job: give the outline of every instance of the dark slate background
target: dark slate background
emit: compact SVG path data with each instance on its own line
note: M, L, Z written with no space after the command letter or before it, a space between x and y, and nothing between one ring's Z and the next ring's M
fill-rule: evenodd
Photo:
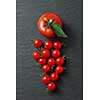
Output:
M17 52L17 64L16 62L17 70L17 96L17 100L82 100L82 71L83 67L82 60L82 53L83 47L82 43L83 39L82 32L82 0L17 0L16 2L17 12L17 16L16 14L17 20L17 34L16 32L17 38L17 48L16 46ZM33 60L31 56L32 53L35 49L32 45L31 39L39 37L40 38L44 41L46 38L40 35L37 29L37 21L40 15L47 11L52 11L60 15L63 21L64 26L63 26L65 31L67 32L69 36L68 41L66 40L62 40L69 46L63 50L62 50L65 55L66 53L68 57L69 57L64 66L69 70L62 75L61 74L61 78L57 83L58 87L57 91L53 92L46 93L45 90L45 85L41 84L41 79L39 75L40 71L42 70L35 65L36 61Z

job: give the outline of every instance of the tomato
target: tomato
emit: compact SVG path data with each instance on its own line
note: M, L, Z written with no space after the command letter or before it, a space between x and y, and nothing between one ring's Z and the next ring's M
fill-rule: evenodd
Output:
M48 61L48 65L53 66L55 63L55 59L53 58L49 58Z
M50 81L50 79L48 75L46 75L42 77L42 81L44 84L48 84Z
M53 47L56 49L60 49L62 47L62 43L60 41L56 41L53 43Z
M55 73L53 73L50 75L50 79L53 81L57 81L59 77L57 73L53 72Z
M36 48L40 48L42 45L42 41L39 39L34 40L34 43L33 43Z
M42 57L47 58L50 56L50 51L46 49L45 48L42 52Z
M63 65L64 63L64 59L61 57L60 57L56 59L56 64L59 65Z
M57 66L55 70L57 72L55 73L61 74L64 70L65 69L61 66Z
M53 45L51 41L47 40L49 41L45 41L44 46L45 49L51 49Z
M44 36L48 37L49 38L54 38L55 36L54 32L53 31L50 26L52 20L53 21L54 21L55 24L59 24L61 28L62 26L62 21L60 17L56 14L51 12L47 12L45 13L41 16L40 17L38 21L38 29L40 33Z
M56 49L57 50L53 50L52 52L52 56L55 57L59 57L60 55L60 51Z
M33 52L32 55L32 57L36 60L40 58L40 53L36 51L37 52Z
M46 59L44 58L40 58L39 60L38 58L38 63L41 65L45 65L46 63Z
M56 86L57 85L53 82L50 82L48 85L48 90L53 91L55 90Z
M45 65L42 67L42 71L45 72L49 72L50 70L50 66L49 65Z

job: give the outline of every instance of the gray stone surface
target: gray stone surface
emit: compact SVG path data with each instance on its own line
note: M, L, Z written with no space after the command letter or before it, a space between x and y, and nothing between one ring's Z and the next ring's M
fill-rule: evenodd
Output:
M82 61L82 57L83 43L82 45L83 39L83 32L82 27L83 29L82 22L82 0L18 0L16 1L17 13L16 17L17 19L17 34L16 32L17 38L17 48L16 46L17 54L16 56L17 60L16 66L17 70L17 79L16 77L17 83L17 100L82 100L82 72L83 66ZM64 73L60 78L61 78L57 83L58 87L57 91L48 93L45 92L45 85L41 84L41 79L39 75L41 71L41 69L36 66L35 65L36 61L32 59L31 55L34 50L36 50L32 45L31 39L39 37L40 38L44 41L46 38L40 35L37 28L37 21L39 17L42 13L47 11L52 11L60 15L63 21L63 26L65 31L68 33L69 37L68 41L64 40L67 45L68 43L68 47L62 50L65 55L66 53L68 57L69 57L64 66L68 68L68 72Z

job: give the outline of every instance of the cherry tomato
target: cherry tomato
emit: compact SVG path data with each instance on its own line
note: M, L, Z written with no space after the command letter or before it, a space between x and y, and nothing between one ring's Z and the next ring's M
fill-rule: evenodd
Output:
M42 45L42 41L39 39L34 40L34 43L33 43L36 48L40 48Z
M55 73L61 74L64 70L64 68L63 67L59 65L60 66L57 66L55 70L57 72Z
M55 62L54 58L49 58L48 61L48 65L52 66L56 63Z
M60 49L62 46L61 42L60 41L56 41L53 43L53 47L56 49Z
M42 52L42 57L47 58L50 56L50 51L46 49L45 48Z
M55 73L53 73L50 75L50 79L53 81L57 81L59 77L57 73L53 72Z
M45 65L46 63L46 59L44 58L40 58L39 60L38 58L38 63L41 65Z
M50 70L50 66L49 65L45 65L42 67L42 71L45 72L49 72Z
M42 81L44 84L48 84L50 81L50 79L48 75L46 75L42 77Z
M56 49L57 50L53 50L52 52L52 56L55 57L59 57L60 55L60 51Z
M53 91L55 90L56 86L57 85L53 82L50 82L48 85L48 90Z
M36 60L40 58L40 53L36 51L37 52L33 52L32 55L32 57Z
M61 57L60 57L56 59L56 64L59 65L63 65L64 63L64 59Z
M55 24L59 24L62 28L62 21L60 17L56 14L51 12L46 12L48 13L45 13L39 18L38 23L38 29L42 35L43 35L49 38L54 38L55 36L54 32L53 31L50 26L52 20L53 21L54 21Z
M53 45L51 41L47 40L49 41L45 41L44 46L45 49L51 49Z

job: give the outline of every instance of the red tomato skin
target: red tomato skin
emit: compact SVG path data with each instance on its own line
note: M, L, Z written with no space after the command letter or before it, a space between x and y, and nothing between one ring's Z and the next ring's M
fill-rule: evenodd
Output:
M53 50L52 52L52 56L56 58L60 56L60 51L56 49L57 50Z
M64 59L62 57L58 57L56 60L56 64L59 65L63 65L64 63Z
M42 52L42 57L47 58L50 56L50 51L48 49L44 49Z
M44 48L47 49L51 49L53 45L51 41L47 40L49 41L45 41L44 44Z
M45 65L42 67L42 71L45 72L49 72L50 70L50 66L49 65Z
M39 57L38 62L40 65L45 65L46 63L46 59L44 58L40 58Z
M56 14L52 12L47 12L45 13L41 16L40 17L38 21L38 25L37 23L38 27L38 29L40 33L44 36L48 37L49 38L54 38L55 36L55 35L52 29L50 28L52 27L49 27L45 24L50 20L54 20L54 23L59 24L62 28L62 21L60 17Z
M49 58L48 61L48 65L52 66L56 63L55 62L54 58Z
M38 51L32 53L32 57L36 60L38 60L40 57L40 52L36 52Z
M57 74L61 74L64 70L65 69L61 66L57 66L55 70L55 71Z
M54 82L50 82L48 85L48 90L53 91L56 89L56 84Z
M48 84L50 81L50 79L48 75L46 75L42 77L42 81L44 84Z
M42 41L39 39L35 39L33 43L33 44L36 48L40 48L42 45Z
M50 75L50 79L53 81L57 81L59 77L57 73L53 72L55 73L53 73Z
M53 44L53 47L56 49L61 49L62 45L63 44L59 41L55 41Z

